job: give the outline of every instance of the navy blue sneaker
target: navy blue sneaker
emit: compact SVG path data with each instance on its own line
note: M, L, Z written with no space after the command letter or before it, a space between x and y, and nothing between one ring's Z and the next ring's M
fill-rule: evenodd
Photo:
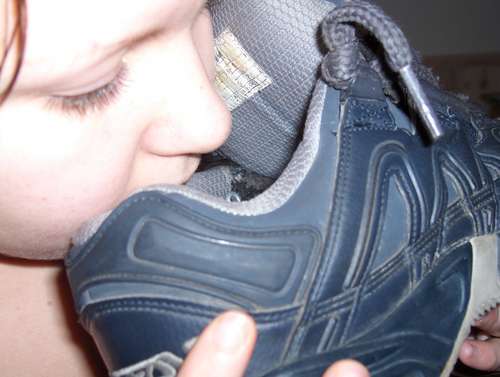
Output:
M219 155L232 160L231 165L217 164L197 175L188 187L158 186L136 193L112 212L83 229L65 263L81 322L97 343L112 376L173 376L201 330L218 314L231 308L241 308L253 315L259 330L258 343L247 374L252 377L293 376L319 376L334 361L349 357L363 362L374 376L414 377L449 376L461 345L475 319L500 301L499 271L500 231L500 122L488 118L480 109L440 89L430 73L416 61L401 32L377 7L357 1L219 0L212 4L218 41L219 86L234 114L235 134ZM258 29L248 36L239 22L247 22ZM254 137L261 122L269 137ZM380 40L381 45L366 40L366 30ZM298 128L307 112L303 135ZM253 147L237 148L246 140ZM227 69L244 74L231 76Z

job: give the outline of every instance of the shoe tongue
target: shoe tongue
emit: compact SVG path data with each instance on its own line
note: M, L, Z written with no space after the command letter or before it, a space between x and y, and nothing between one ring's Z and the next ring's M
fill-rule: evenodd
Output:
M277 177L289 161L299 141L310 98L317 78L322 55L318 29L320 22L333 7L335 3L324 0L212 0L210 4L216 37L217 75L216 84L232 111L233 119L233 131L220 152L243 167L269 177Z

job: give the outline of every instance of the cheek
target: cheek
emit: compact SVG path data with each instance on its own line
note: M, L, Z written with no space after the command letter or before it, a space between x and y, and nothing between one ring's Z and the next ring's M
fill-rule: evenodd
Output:
M1 233L0 240L0 253L3 249L15 251L16 255L34 257L38 255L45 257L54 250L59 252L68 249L71 237L82 223L93 217L114 207L122 197L124 191L126 179L116 174L111 174L107 171L102 172L111 179L95 181L95 176L84 169L79 169L78 178L67 173L56 176L26 175L26 179L22 182L14 181L12 185L6 187L1 185L0 211L2 215L0 222Z
M95 165L94 170L90 164L84 167L72 166L68 172L47 174L42 171L35 173L21 165L19 170L7 172L7 176L17 175L22 172L25 179L7 179L8 185L0 185L0 212L3 216L0 220L0 229L7 233L0 237L0 249L17 250L18 255L34 257L38 254L45 257L54 250L64 250L68 248L72 236L82 223L93 217L114 207L124 195L127 181L127 174L120 174L116 171L111 171ZM61 165L54 167L54 172L58 171ZM96 177L108 177L105 179L96 179Z
M11 131L8 135L0 130L0 141L8 137L9 144L0 142L0 169L2 176L0 183L0 252L27 257L47 257L59 255L47 255L54 250L62 250L68 247L72 234L86 220L113 207L122 199L128 183L133 157L132 143L118 137L112 138L103 133L98 136L87 128L70 125L47 127L39 122L35 126L25 127L21 126Z

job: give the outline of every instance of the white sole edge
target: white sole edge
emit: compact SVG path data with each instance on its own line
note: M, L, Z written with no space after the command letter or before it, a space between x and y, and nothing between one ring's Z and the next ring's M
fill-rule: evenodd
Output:
M462 344L469 334L472 324L489 310L495 307L500 301L500 283L498 275L498 251L497 234L492 234L475 238L471 240L472 250L472 269L470 293L470 297L466 313L463 321L452 352L444 369L439 377L448 377L453 370Z

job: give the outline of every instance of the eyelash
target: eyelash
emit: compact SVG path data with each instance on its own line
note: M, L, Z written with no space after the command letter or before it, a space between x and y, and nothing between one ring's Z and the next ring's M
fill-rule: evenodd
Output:
M124 65L113 79L113 80L99 88L85 94L70 96L51 96L48 103L49 108L56 109L66 114L72 115L76 114L82 117L86 116L89 112L96 112L104 109L110 105L119 96L120 92L126 84L127 73L127 69Z

